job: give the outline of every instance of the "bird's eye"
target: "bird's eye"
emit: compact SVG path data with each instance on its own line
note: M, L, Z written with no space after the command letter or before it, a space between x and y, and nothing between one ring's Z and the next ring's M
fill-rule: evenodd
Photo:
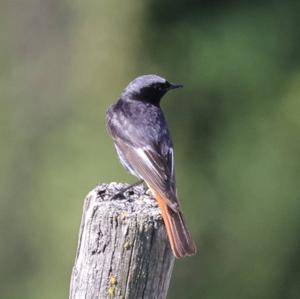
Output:
M154 88L159 91L165 90L169 88L171 86L169 82L167 81L163 83L157 83L153 85Z
M169 88L171 85L167 80L164 84L164 88Z

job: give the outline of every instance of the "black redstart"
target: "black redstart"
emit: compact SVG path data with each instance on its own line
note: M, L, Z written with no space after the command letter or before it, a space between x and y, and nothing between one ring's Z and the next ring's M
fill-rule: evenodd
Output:
M149 187L157 201L161 211L166 228L170 244L174 255L178 258L195 254L196 252L196 247L185 222L183 216L177 196L176 188L174 158L174 153L170 133L163 112L160 107L160 103L161 99L166 92L172 89L182 87L182 85L171 83L159 76L155 75L144 75L132 80L122 93L118 101L108 109L106 117L108 131L113 139L119 158L122 164L130 173L144 181Z

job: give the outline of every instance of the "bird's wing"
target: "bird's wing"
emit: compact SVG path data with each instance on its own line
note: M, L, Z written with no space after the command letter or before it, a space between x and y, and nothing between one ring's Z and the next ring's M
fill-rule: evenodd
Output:
M124 158L126 159L137 174L150 186L158 192L166 195L167 204L172 210L177 211L179 207L178 201L176 197L174 162L173 149L171 146L166 146L163 142L159 145L150 144L144 145L140 144L136 145L131 144L115 136L113 136L116 145L122 153Z

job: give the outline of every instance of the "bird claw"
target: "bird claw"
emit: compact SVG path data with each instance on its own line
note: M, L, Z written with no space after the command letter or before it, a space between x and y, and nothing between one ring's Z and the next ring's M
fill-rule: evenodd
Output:
M125 199L126 198L123 192L119 192L110 197L110 200Z

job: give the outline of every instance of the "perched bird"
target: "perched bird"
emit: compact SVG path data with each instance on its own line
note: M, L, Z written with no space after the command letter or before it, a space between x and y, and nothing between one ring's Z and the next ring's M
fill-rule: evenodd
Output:
M177 195L176 188L174 157L173 145L168 127L162 110L160 107L160 101L167 91L177 88L182 87L182 85L170 83L165 79L156 75L144 75L132 80L122 93L118 101L109 108L106 115L107 127L115 145L120 160L123 166L133 175L145 182L150 189L158 203L165 224L168 237L173 253L177 258L192 255L196 253L196 247L189 231L183 217Z

